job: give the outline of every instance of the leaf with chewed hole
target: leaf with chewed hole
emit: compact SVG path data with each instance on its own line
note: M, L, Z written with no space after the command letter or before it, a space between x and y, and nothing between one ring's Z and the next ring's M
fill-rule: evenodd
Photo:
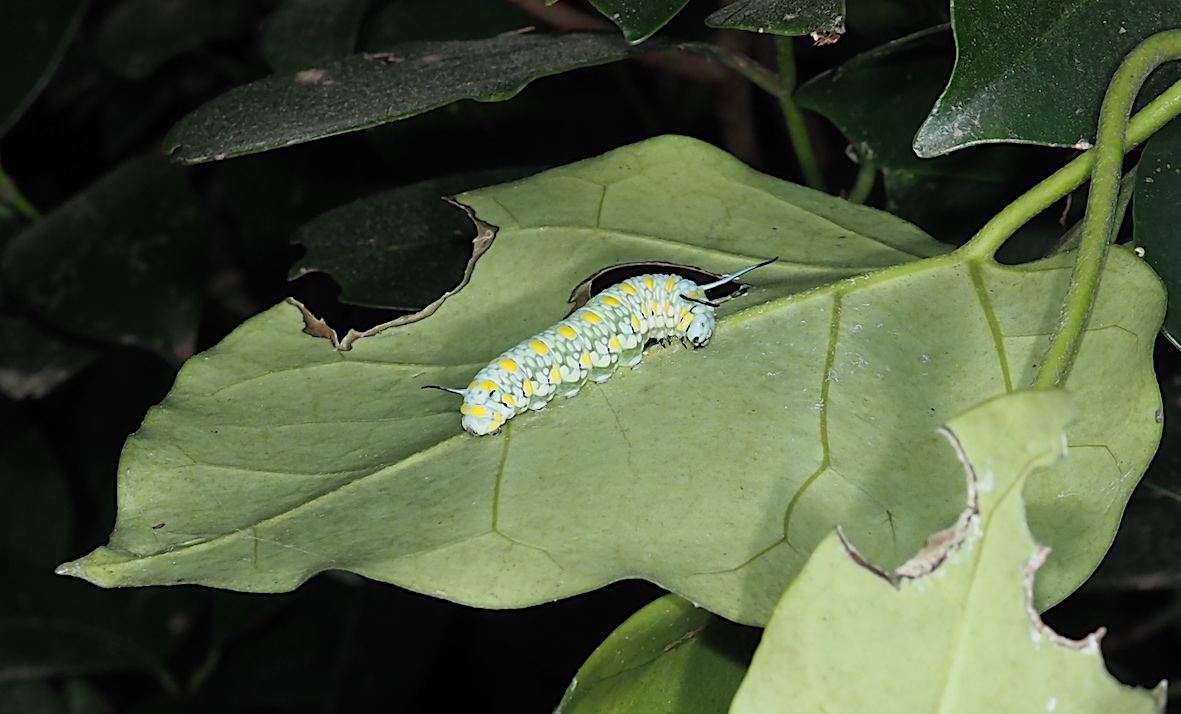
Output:
M815 546L839 523L874 561L896 566L963 507L959 466L935 432L942 420L982 400L1029 384L1053 330L1072 267L1069 254L1015 268L953 252L896 217L758 173L718 149L683 137L660 137L515 182L460 195L480 219L499 228L463 287L426 317L355 339L347 352L302 332L304 316L286 303L247 321L219 345L185 364L171 393L128 441L121 461L118 518L109 545L60 569L107 587L187 582L252 591L289 590L317 572L335 568L482 607L519 607L576 594L628 576L648 578L733 621L761 624ZM1083 416L1072 429L1071 469L1040 473L1027 487L1034 532L1057 549L1039 580L1039 604L1060 599L1086 578L1111 542L1123 505L1157 445L1159 397L1150 359L1165 297L1153 272L1124 248L1113 248L1071 379ZM772 255L781 259L746 276L751 292L721 305L715 338L701 350L652 347L642 363L543 411L516 416L499 436L475 437L460 430L459 398L423 385L464 386L491 358L563 318L572 287L607 265L658 260L730 273Z
M824 539L777 606L730 712L734 714L807 711L933 712L937 711L1145 713L1163 711L1165 686L1153 692L1122 685L1105 670L1099 647L1102 630L1076 642L1060 636L1042 623L1032 603L1034 577L1047 552L1035 542L1026 523L1021 489L1028 477L1065 457L1065 430L1074 413L1069 395L1059 390L1019 392L991 400L952 419L944 430L967 471L967 507L952 526L934 535L915 556L892 573L869 562L838 530Z
M759 637L759 630L733 624L706 611L675 595L667 595L646 606L617 628L587 659L568 688L558 708L563 714L599 714L666 711L681 714L712 714L723 710L732 698L742 680Z

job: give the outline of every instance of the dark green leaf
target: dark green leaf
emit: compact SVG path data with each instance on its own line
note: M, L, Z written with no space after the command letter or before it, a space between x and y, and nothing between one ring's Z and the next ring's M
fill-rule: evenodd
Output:
M680 714L713 714L726 711L745 674L759 637L759 630L734 624L716 616L675 595L668 595L643 608L614 631L591 655L579 670L557 709L566 714L622 714L670 711Z
M1162 332L1181 350L1181 242L1178 238L1178 228L1181 224L1181 160L1181 122L1173 120L1146 142L1138 168L1137 186L1133 200L1134 242L1144 250L1144 258L1156 271L1165 283L1168 295L1168 307Z
M183 171L152 155L125 163L13 238L0 261L0 270L9 289L41 315L66 329L100 339L149 347L173 358L190 354L194 343L202 274L199 249L203 234L203 207L188 185Z
M95 351L81 344L64 340L43 330L26 318L0 313L0 393L12 399L39 398L45 396L61 383L90 363L96 356Z
M201 46L210 40L225 39L245 30L252 18L252 9L249 3L233 0L126 0L116 6L99 28L96 47L99 58L109 67L129 79L142 79L150 75L165 62Z
M365 53L293 74L276 75L231 90L182 119L165 139L165 150L183 162L194 163L281 147L365 128L412 116L459 100L500 101L511 98L532 80L572 69L619 60L636 52L615 36L595 34L573 34L558 36L515 34L474 41L429 42L404 45L382 53Z
M8 130L40 92L51 76L75 31L88 4L87 0L5 0L0 7L0 67L4 68L0 73L0 137Z
M629 43L638 44L649 38L672 19L687 4L689 0L590 0L592 5L618 26Z
M914 147L919 156L936 156L979 143L1003 141L1087 148L1093 142L1099 107L1108 83L1125 54L1144 39L1156 32L1181 26L1181 4L1156 0L1046 0L1014 3L983 2L954 4L952 18L958 50L957 62L949 84L915 138ZM1177 67L1160 69L1177 76Z
M765 32L780 35L795 36L813 34L820 41L826 40L835 41L845 30L845 0L738 0L712 13L706 20L707 25L714 27L747 30L761 33Z
M521 11L514 3L482 0L402 0L387 4L365 21L358 42L358 48L373 52L385 50L400 44L414 41L477 40L535 25L536 19Z
M953 50L950 33L935 28L881 46L811 80L797 91L797 102L828 117L852 143L859 157L874 163L882 171L889 211L913 222L948 243L961 243L1045 170L1048 157L1027 148L996 146L975 148L946 157L926 159L917 157L912 148L914 134L928 113L952 69ZM1014 180L1014 176L1032 177Z
M327 212L301 228L294 239L308 249L293 271L321 270L331 274L342 287L341 299L355 304L418 311L460 282L472 251L472 227L467 214L444 201L443 197L481 186L518 178L531 170L501 171L434 179L374 195Z
M260 52L276 72L290 72L319 65L345 56L353 52L359 24L369 0L286 0L269 19L262 33Z

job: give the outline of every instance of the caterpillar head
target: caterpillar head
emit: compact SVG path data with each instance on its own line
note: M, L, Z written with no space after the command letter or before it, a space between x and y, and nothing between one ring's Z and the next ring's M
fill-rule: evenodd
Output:
M685 336L694 347L701 347L707 344L711 338L714 331L716 323L713 306L698 303L693 306L690 311L692 319L686 329Z
M462 427L468 432L478 436L493 434L499 431L506 422L512 415L508 412L508 408L497 402L490 400L484 403L470 404L465 403L461 408L462 418Z

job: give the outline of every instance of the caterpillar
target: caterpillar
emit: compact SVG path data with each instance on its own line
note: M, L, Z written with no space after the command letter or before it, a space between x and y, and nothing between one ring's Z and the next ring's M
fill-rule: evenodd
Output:
M478 372L465 390L432 385L425 386L464 396L461 427L477 436L496 434L507 421L525 410L542 410L557 394L572 399L588 381L603 383L622 365L634 368L641 361L646 343L654 339L665 345L675 339L696 348L706 345L714 333L716 304L707 299L706 291L725 284L778 259L772 258L702 286L677 274L648 274L630 278L606 289L551 328L507 350Z

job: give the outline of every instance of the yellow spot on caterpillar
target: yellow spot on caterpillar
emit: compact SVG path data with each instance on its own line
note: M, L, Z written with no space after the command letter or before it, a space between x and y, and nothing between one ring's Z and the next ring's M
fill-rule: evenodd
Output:
M622 346L618 337L613 335L608 343L609 349L613 351L621 351Z
M561 372L559 367L555 365L551 370L550 375L550 382L556 382L560 381L561 377Z
M666 291L672 291L676 284L676 278L670 276L667 282L665 287Z
M476 387L477 383L474 379L468 386L468 390L474 389Z
M503 423L506 418L501 412L497 412L493 414L494 421L497 423Z
M468 412L468 406L466 403L462 405L460 409L461 413L466 415Z
M502 402L508 406L512 407L515 406L515 401L513 397L507 393L502 396Z
M593 324L597 324L602 322L602 318L594 312L588 312L590 311L582 313L582 319Z
M567 325L563 325L558 328L557 332L564 337L568 339L574 339L578 336L576 331L572 328Z
M525 380L523 385L526 396L532 396L534 392L534 385L532 380Z
M518 365L513 360L509 359L502 359L498 361L499 366L509 372L516 372L518 369Z
M498 390L499 386L493 382L489 381L485 381L479 384L479 388L482 390L489 391L489 392Z
M591 356L589 352L585 352L581 355L580 360L582 366L586 367L590 367L592 363Z
M637 295L637 290L633 286L628 283L623 283L619 286L621 290L628 293L632 295Z
M667 314L671 312L671 306L670 301L666 300L665 300L663 304L663 311Z
M653 279L649 276L644 276L644 283L648 289L654 289L655 285Z
M682 308L680 311L679 317L683 319L688 313L689 312L687 308Z
M631 319L633 327L636 331L640 331L642 327L641 322L637 316L633 315Z
M544 355L548 353L549 349L543 342L536 340L530 342L530 348L539 354Z
M622 303L616 298L612 296L603 296L600 301L604 304L609 306L616 307L621 306Z
M469 414L476 417L483 417L487 416L487 410L481 405L474 405L469 409Z
M650 313L654 315L658 312L659 308L658 303L654 301L650 304L649 309Z

